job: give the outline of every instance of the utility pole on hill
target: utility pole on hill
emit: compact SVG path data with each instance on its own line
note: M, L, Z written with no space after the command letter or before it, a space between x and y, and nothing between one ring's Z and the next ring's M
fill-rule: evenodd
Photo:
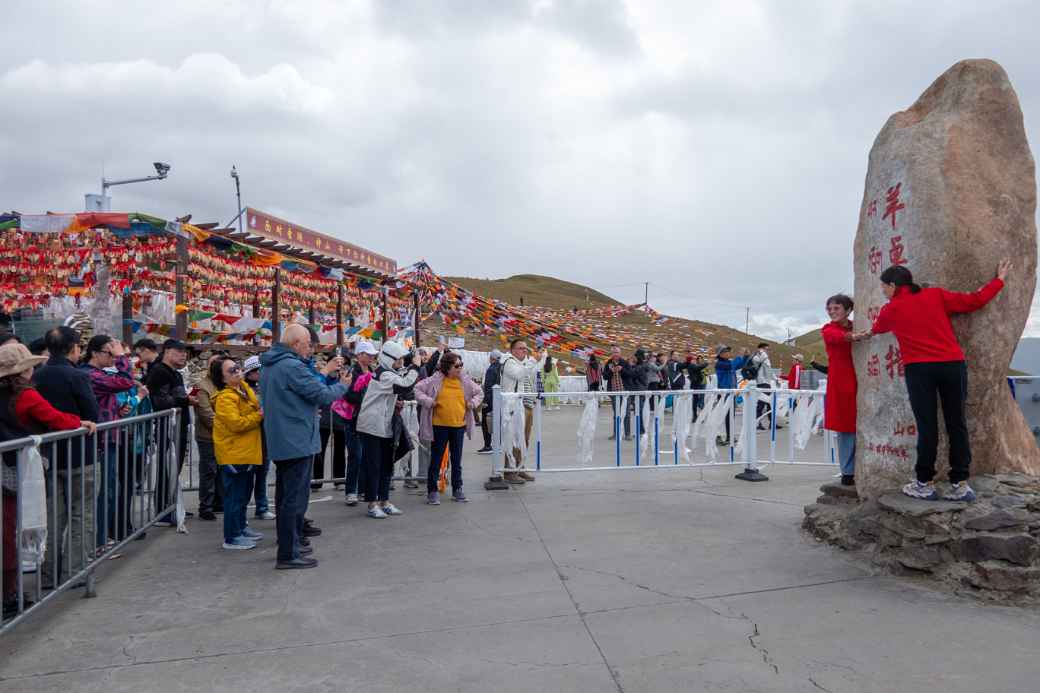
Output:
M644 305L648 306L648 288L649 282L644 282L644 286L645 290L644 295Z
M745 334L748 335L750 334L749 331L750 307L748 305L746 308L746 325Z

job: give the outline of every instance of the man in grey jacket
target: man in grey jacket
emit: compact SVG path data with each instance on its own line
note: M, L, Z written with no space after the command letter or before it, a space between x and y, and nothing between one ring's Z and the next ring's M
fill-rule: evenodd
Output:
M293 324L285 328L281 341L260 358L264 374L261 382L261 395L264 411L264 431L268 445L268 455L276 467L276 519L278 543L276 569L296 569L316 567L317 560L309 557L310 547L301 547L304 517L307 506L311 463L320 446L318 411L322 405L329 405L346 393L350 380L349 372L344 370L341 374L339 383L327 386L310 365L313 348L309 331L303 325Z

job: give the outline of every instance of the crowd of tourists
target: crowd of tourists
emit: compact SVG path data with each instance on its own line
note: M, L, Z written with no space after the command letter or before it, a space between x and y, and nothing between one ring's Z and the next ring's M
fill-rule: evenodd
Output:
M28 346L12 334L0 335L0 441L83 427L94 439L75 438L50 450L56 473L48 477L48 555L41 572L45 589L78 572L90 557L134 533L132 476L140 471L140 447L130 431L112 429L97 434L96 425L154 411L179 410L177 475L188 447L189 411L193 409L199 460L199 520L214 521L223 513L223 549L252 550L265 536L250 525L247 509L252 502L254 520L275 520L278 569L316 567L311 539L322 532L306 515L311 489L323 479L326 447L333 444L332 471L349 507L362 502L368 518L385 519L403 514L390 500L394 464L417 449L420 466L426 466L427 505L440 506L441 460L447 455L452 501L465 504L461 450L479 423L484 440L478 454L492 453L493 386L523 394L523 436L529 443L535 400L542 395L549 410L558 407L559 367L547 350L534 359L524 339L514 339L505 353L494 351L480 385L466 374L461 356L446 349L416 353L393 341L378 348L364 339L343 348L319 366L315 362L316 333L293 323L269 351L240 362L225 354L211 356L204 376L189 391L183 376L189 349L181 341L142 339L131 346L104 334L86 341L71 326L56 327ZM869 331L852 330L853 299L839 293L825 301L830 322L822 330L829 365L808 364L828 374L823 427L836 433L843 484L854 484L857 409L852 343L892 332L900 347L918 439L915 475L903 493L923 500L940 497L934 484L940 402L949 442L950 488L943 498L973 501L975 492L967 485L971 459L964 409L968 371L948 315L981 309L1001 291L1011 263L1002 262L995 278L974 294L918 287L906 266L892 266L879 275L887 299ZM752 352L719 345L712 364L700 354L637 350L627 359L617 347L604 362L591 355L585 372L589 391L608 391L617 426L610 435L632 439L632 416L644 410L644 392L706 389L708 366L713 365L719 390L736 388L738 376L768 390L773 380L767 342ZM9 610L17 571L14 531L17 507L14 452L3 453L3 598ZM518 485L534 481L519 448L504 450L505 481ZM155 506L168 508L177 479L165 464L155 469ZM90 556L62 556L63 542L93 547ZM799 355L787 375L788 387L798 388L803 365ZM416 429L410 433L403 414L405 407L415 407ZM692 418L695 422L704 405L704 393L693 396ZM731 422L727 414L719 444L729 444ZM274 505L267 496L270 467L275 473ZM763 420L769 403L760 400L756 418ZM169 512L155 524L176 524ZM418 487L409 474L405 487Z

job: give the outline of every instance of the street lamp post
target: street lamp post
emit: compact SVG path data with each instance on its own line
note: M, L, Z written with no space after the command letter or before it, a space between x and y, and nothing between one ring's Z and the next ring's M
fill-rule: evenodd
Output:
M107 194L108 188L120 185L166 179L171 168L169 164L162 162L153 162L157 175L118 180L109 180L102 177L101 195L89 194L85 195L86 211L110 211L111 199Z
M237 205L238 215L237 213L238 228L239 232L242 232L242 214L243 210L241 200L240 181L235 164L233 165L229 176L234 179L236 190Z

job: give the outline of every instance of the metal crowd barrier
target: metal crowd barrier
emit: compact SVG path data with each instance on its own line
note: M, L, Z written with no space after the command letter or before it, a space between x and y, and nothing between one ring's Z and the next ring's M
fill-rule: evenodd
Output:
M178 433L179 411L169 410L98 424L96 434L83 429L51 433L0 443L5 466L14 468L14 489L3 488L3 511L0 515L0 552L4 573L3 595L6 608L0 630L2 634L73 587L85 587L85 597L96 597L95 572L100 563L140 536L158 520L171 517L176 509L178 468L181 451Z
M512 470L504 466L504 418L510 402L533 401L533 407L525 412L525 416L533 416L532 439L527 446L528 471L554 472L603 471L622 469L667 469L739 465L756 471L760 465L783 464L838 466L834 435L822 429L824 440L824 458L817 461L796 459L794 433L789 431L786 452L780 448L777 432L782 420L781 408L790 413L796 403L819 401L821 408L826 394L817 390L762 389L752 386L739 389L659 390L613 392L608 391L554 393L505 393L497 385L493 389L494 405L492 478ZM544 442L542 432L544 398L562 395L584 400L614 400L613 431L614 465L572 466L552 468L543 464ZM644 423L642 414L644 398L654 400L654 411L663 407L669 396L674 403L685 397L693 409L694 397L723 397L730 394L729 410L723 418L729 418L732 432L727 441L725 458L700 462L681 462L679 447L690 438L679 441L671 432L663 433L660 429L662 417L653 415ZM626 411L634 400L635 404L633 415L634 444L629 465L623 452L621 430ZM759 458L758 424L766 424L762 432L768 434L768 458ZM644 457L638 440L645 423L651 446ZM768 411L760 417L748 414L755 412L759 400L768 403ZM672 455L672 462L662 461L662 455Z
M429 445L418 441L418 431L416 427L413 438L416 449L410 456L395 466L394 481L411 480L425 482L429 451ZM194 434L195 428L195 416L193 408L190 414L187 451L181 477L183 491L190 492L199 490L199 454ZM337 415L329 410L328 415L329 440L323 459L323 478L311 480L313 484L345 483L345 477L333 475L333 467L335 436L332 432L333 423L332 417ZM413 401L404 401L404 410L415 409L418 417L417 403ZM274 471L268 473L268 487L274 487L276 482Z

